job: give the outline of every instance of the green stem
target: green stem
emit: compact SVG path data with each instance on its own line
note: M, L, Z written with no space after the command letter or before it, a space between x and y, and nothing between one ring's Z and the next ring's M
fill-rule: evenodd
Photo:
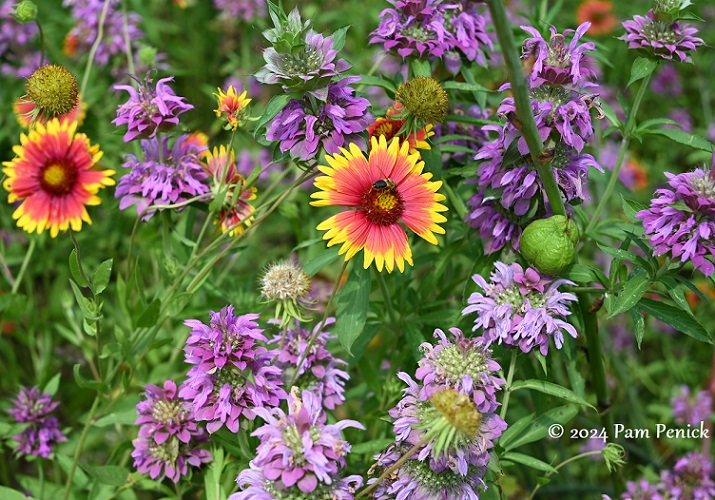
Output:
M617 183L619 174L622 167L635 126L636 116L646 91L649 86L652 74L650 74L643 79L625 126L623 139L621 143L617 160L606 188L594 213L590 221L585 230L585 234L590 234L597 223L614 190Z
M553 471L548 472L543 478L547 478L554 474L557 471L567 465L575 461L591 456L597 455L601 455L603 451L597 450L582 453L578 455L572 457L559 464L555 467ZM530 495L527 500L533 499L537 491L541 488L542 484L540 483L535 486Z
M348 264L347 259L343 264L336 279L335 284L324 311L323 317L318 327L310 338L296 365L296 369L287 387L290 392L290 389L295 383L299 375L301 365L308 355L312 346L324 327L328 317L333 300L337 292L344 273Z
M122 0L121 6L122 12L122 23L124 46L125 52L127 59L127 71L129 75L135 75L135 70L132 52L131 43L129 36L128 23L128 18L126 6L126 1Z
M496 32L509 73L511 86L517 114L522 126L522 134L528 146L533 163L538 173L554 215L566 215L564 204L552 168L549 167L549 163L543 163L539 156L544 146L538 132L532 110L531 100L529 94L527 82L524 76L521 62L513 36L512 26L507 17L503 0L487 0L488 5Z
M508 370L507 379L504 391L504 396L502 405L500 413L500 417L504 420L506 416L507 411L509 404L512 383L515 370L517 355L517 350L512 348L512 352L509 369Z
M104 32L104 26L108 10L110 4L110 0L105 0L100 14L97 32L97 36L91 48L80 88L80 94L84 99L85 95L85 92L95 55L102 40Z
M16 278L11 290L11 294L16 294L22 281L23 276L32 257L36 244L36 238L31 238L29 246L24 258L19 272Z
M467 209L465 204L463 200L457 195L449 184L445 180L442 185L442 188L446 194L457 214L460 220L464 220L467 213Z
M383 299L387 309L390 320L395 331L399 333L401 330L400 325L398 322L396 314L392 304L392 300L387 287L384 277L383 273L376 271L378 278L378 282Z
M588 296L580 293L577 295L581 314L584 324L586 335L589 362L591 369L591 375L597 397L599 412L600 410L603 426L608 429L612 429L612 420L610 410L610 403L603 359L602 346L600 340L596 312L590 312L591 304Z
M45 479L44 476L44 463L42 459L38 458L36 462L38 474L39 486L39 500L43 500L44 498Z
M45 44L44 33L41 24L38 19L35 19L35 23L38 29L39 36L40 38L41 54L41 58L40 67L44 67L45 55Z
M365 488L356 495L355 499L366 496L377 487L380 483L382 481L405 463L410 457L430 440L426 435L422 440L413 446L404 454L391 466L384 470L375 482Z
M91 407L84 427L77 446L69 472L63 497L63 500L67 500L69 497L71 492L73 479L84 444L94 419L94 415L99 404L100 399L98 394L97 394Z

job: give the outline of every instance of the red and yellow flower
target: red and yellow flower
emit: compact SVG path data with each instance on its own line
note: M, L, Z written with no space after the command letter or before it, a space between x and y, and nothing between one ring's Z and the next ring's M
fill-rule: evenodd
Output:
M85 206L100 205L101 199L96 195L100 188L116 184L111 177L115 172L111 170L91 170L103 155L98 145L92 146L85 134L76 133L77 123L54 118L45 124L39 123L27 135L21 134L20 145L13 148L16 158L8 162L3 162L3 172L7 177L2 186L9 192L8 202L22 201L13 214L19 227L30 233L49 230L52 237L70 228L75 231L81 230L83 221L92 224Z
M17 98L13 106L17 116L17 120L20 125L25 128L30 128L33 124L33 118L36 108L36 104L30 100L21 98ZM85 115L86 103L78 99L77 104L69 113L59 116L59 120L67 120L71 122L77 122L79 126L83 123ZM48 118L40 111L35 119L35 123L39 122L45 124Z
M430 150L431 147L426 139L434 135L433 126L434 125L430 124L414 133L407 133L403 131L400 133L406 123L406 119L394 119L393 117L401 114L402 105L396 102L387 112L385 117L378 118L371 124L367 127L368 138L384 136L389 143L395 136L408 141L411 152L420 149Z
M326 175L316 178L315 185L320 191L312 194L312 206L343 206L353 208L334 215L318 225L317 229L327 231L322 238L328 240L328 246L342 244L339 253L348 260L364 249L364 267L368 268L374 261L379 272L384 268L390 273L396 266L402 273L405 262L413 266L412 255L404 225L432 244L438 243L434 233L444 234L444 229L437 224L447 221L441 213L448 208L440 203L446 197L438 192L442 181L430 181L432 174L423 171L424 165L418 152L410 152L408 142L395 138L388 144L384 136L371 138L371 149L367 158L356 144L351 143L348 150L341 148L341 153L326 157L329 166L318 166L319 170Z
M579 6L576 14L578 26L586 22L592 22L588 32L589 36L604 35L611 33L618 24L618 19L613 10L613 5L611 0L585 0Z
M256 199L256 187L244 189L245 179L237 172L233 150L229 151L223 144L220 148L214 147L212 151L208 151L206 157L206 170L212 175L212 192L215 197L222 197L223 205L217 216L223 233L228 232L230 236L238 235L247 227L251 225L254 219L252 215L254 208L248 201Z
M214 93L218 101L218 107L215 111L217 117L224 117L232 130L236 130L246 118L246 109L252 99L246 98L247 90L238 96L232 84L225 92L218 87L218 94Z

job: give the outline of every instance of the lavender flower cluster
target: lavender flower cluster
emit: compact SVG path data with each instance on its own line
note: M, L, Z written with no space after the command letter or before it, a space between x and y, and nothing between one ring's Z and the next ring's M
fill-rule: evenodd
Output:
M149 384L145 388L146 400L138 402L136 410L139 417L135 424L140 426L137 439L133 440L134 448L132 454L134 465L140 473L147 474L153 479L161 479L167 477L176 483L183 477L189 474L189 465L196 467L213 460L210 452L198 446L209 441L205 430L197 426L195 416L190 402L180 397L175 383L168 379L161 387Z
M585 189L589 168L602 169L591 155L580 153L594 133L590 109L595 108L602 117L597 95L582 90L592 85L588 80L595 75L587 66L584 52L596 49L593 43L578 43L591 24L585 22L576 30L567 30L561 35L551 28L552 35L548 43L533 27L521 27L533 36L523 43L524 66L531 69L528 77L532 109L539 134L551 159L551 165L564 201L568 205L577 205L587 198ZM478 184L478 191L469 201L472 210L467 216L467 222L478 231L484 243L486 253L496 252L508 244L518 251L522 228L536 216L551 214L543 186L531 159L516 113L514 98L506 97L496 112L506 120L503 126L485 125L482 130L498 134L494 140L483 145L474 158L481 161L476 178L467 182ZM567 46L565 41L569 35L573 35Z
M34 23L23 24L19 23L11 16L15 9L16 0L6 0L0 4L0 70L3 76L12 76L18 78L27 78L40 66L41 56L39 48L34 48L32 44L38 33L38 28Z
M492 273L489 284L481 275L474 275L473 280L483 291L471 294L468 300L469 305L462 311L464 315L476 312L477 316L473 330L482 329L483 338L487 346L494 343L517 347L527 353L537 346L543 356L547 355L551 337L558 349L562 348L564 340L564 331L576 339L577 333L573 325L562 319L570 315L569 305L577 300L576 296L570 293L563 293L557 289L562 285L574 285L573 282L563 279L555 280L542 276L532 268L523 269L519 264L514 263L509 266L501 262L495 262L496 270Z
M660 480L657 484L650 484L645 478L635 482L629 480L626 490L620 497L624 500L662 500L679 499L706 500L715 498L715 482L713 478L715 467L707 455L697 452L692 452L678 459L672 470L661 471Z
M442 2L438 0L387 0L395 7L383 10L380 16L381 20L377 29L372 34L370 44L382 44L386 52L394 52L402 58L411 57L442 58L448 71L453 74L459 73L463 59L486 66L485 50L492 48L492 43L486 31L487 20L478 10L479 2Z
M287 18L283 12L271 12L276 27L263 33L265 37L274 45L264 50L265 67L256 74L257 81L264 83L281 85L284 91L302 94L301 98L290 100L272 120L266 134L267 140L278 141L281 152L289 152L294 157L306 161L317 157L321 149L330 154L338 153L340 148L351 142L364 146L364 141L359 133L365 130L370 121L366 111L370 104L367 99L355 96L355 90L349 86L361 80L359 76L340 78L341 74L352 66L343 59L337 59L342 42L338 46L337 35L326 37L308 28L309 22L302 23L297 8Z
M478 492L486 487L483 479L493 443L508 426L496 412L499 406L495 395L506 382L493 374L501 368L491 357L491 352L482 339L466 338L459 329L451 328L451 340L441 329L434 332L439 344L423 343L420 347L424 354L416 373L417 383L406 373L397 374L407 385L403 398L389 413L394 419L395 442L384 452L376 456L376 463L369 474L390 468L407 452L417 446L407 461L378 483L372 495L375 499L406 498L421 500L444 498L463 500L478 498ZM378 479L373 478L367 482L373 485Z
M24 455L32 455L38 457L48 458L52 452L55 445L68 440L59 428L58 418L49 415L60 403L51 400L51 395L47 393L41 393L38 387L27 388L23 387L13 402L14 407L6 411L13 416L16 422L27 425L23 431L11 438L18 442L14 451Z

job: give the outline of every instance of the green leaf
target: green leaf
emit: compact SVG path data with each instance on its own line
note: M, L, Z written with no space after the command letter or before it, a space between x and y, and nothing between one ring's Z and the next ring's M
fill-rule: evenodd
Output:
M167 310L170 316L177 317L183 311L190 302L194 294L193 292L183 292L175 295L170 301Z
M129 476L129 470L122 467L113 465L95 466L79 462L79 465L93 478L100 483L113 486L121 486L125 484Z
M354 265L345 284L335 299L337 304L336 323L333 331L340 342L351 355L351 346L363 332L369 309L369 299L371 287L370 269L364 269L359 265Z
M553 383L537 379L527 379L527 380L514 382L510 390L515 391L522 389L529 389L560 398L570 402L586 406L596 410L592 405L569 389Z
M414 77L432 77L432 70L429 61L425 60L419 60L415 59L410 61L409 65L412 73Z
M646 210L649 208L648 206L638 202L626 198L621 195L622 207L625 213L629 220L633 221L637 220L640 225L641 221L636 219L636 215L639 211Z
M645 328L645 323L643 314L636 308L632 308L629 310L633 323L634 333L638 348L640 351L642 341L644 336Z
M666 137L677 143L682 144L697 149L709 152L711 152L715 149L715 145L705 138L676 129L657 129L648 131L648 134L653 135L657 135Z
M59 387L59 383L61 378L61 374L57 373L44 387L42 391L43 394L47 393L51 396L55 395Z
M221 500L227 497L226 496L221 483L221 477L225 466L224 455L224 450L220 447L214 447L211 451L213 459L210 467L204 478L205 492L207 500Z
M605 116L611 124L618 128L620 128L622 124L620 120L613 109L609 104L604 101L600 101L601 107L603 110Z
M625 250L615 248L604 245L597 243L597 246L604 252L621 260L625 260L637 264L641 258L632 253Z
M668 294L676 305L685 312L692 316L693 315L683 290L678 284L676 280L668 276L664 276L659 279L665 286Z
M499 439L499 445L505 449L510 449L510 445L515 439L521 435L534 419L534 414L532 413L520 419L516 422L512 424L504 431Z
M310 278L319 272L328 265L337 260L340 256L338 253L339 247L335 246L322 252L316 257L306 263L303 267L303 269Z
M69 260L69 265L71 274L73 278L78 285L82 287L88 287L89 283L81 271L80 264L77 256L76 249L73 248L70 255Z
M0 497L4 500L27 500L27 497L22 493L10 488L4 486L0 486Z
M100 382L93 380L86 379L81 375L80 370L80 364L75 364L73 367L73 372L75 381L78 387L91 389L105 393L109 393L109 389L106 383Z
M270 100L255 127L255 133L257 134L261 128L267 124L271 120L282 110L285 108L290 101L296 98L291 92L287 94L279 94L275 96Z
M381 87L385 89L394 95L397 89L395 85L392 81L382 78L370 75L361 76L360 84L368 86L376 86Z
M628 87L633 83L644 78L649 75L654 71L657 66L657 62L652 59L645 57L638 57L634 62L631 69L630 79L626 87Z
M553 473L557 471L554 467L542 461L532 457L531 456L516 452L508 452L500 457L502 461L510 461L516 463L522 464L540 471Z
M700 341L711 344L715 343L710 335L704 327L693 317L677 308L662 302L646 298L642 298L638 304L642 310L659 320L670 325L679 331Z
M390 444L394 442L394 439L388 438L383 438L369 441L362 443L357 444L351 447L351 453L354 453L358 455L364 454L373 455L378 453L386 449Z
M651 286L651 280L646 276L635 275L626 281L622 291L619 292L613 307L609 312L608 318L611 318L628 310L635 306Z
M101 294L109 284L113 262L113 259L107 259L100 264L94 273L92 279L91 287L94 294L97 295Z
M549 427L554 424L564 424L568 422L576 416L578 412L578 406L572 405L553 408L535 419L516 437L512 441L508 447L501 443L506 452L526 444L538 441L548 436Z
M451 144L445 144L440 146L441 152L456 153L460 153L475 154L475 150L471 148L464 146L457 145Z
M493 92L492 90L485 87L475 82L473 83L462 82L452 81L447 81L440 84L446 90L454 90L474 92Z
M161 305L160 299L154 299L147 307L142 313L137 321L137 327L143 328L147 328L151 327L155 325L158 319L160 311Z
M111 413L101 418L94 423L94 426L100 428L112 425L127 425L129 426L134 425L137 419L136 408L131 408L126 410Z
M344 46L347 32L350 26L346 26L335 31L332 35L334 40L333 43L333 50L340 51Z
M568 279L578 283L588 283L596 281L607 287L609 283L608 279L602 271L595 267L577 263L571 266L564 276Z

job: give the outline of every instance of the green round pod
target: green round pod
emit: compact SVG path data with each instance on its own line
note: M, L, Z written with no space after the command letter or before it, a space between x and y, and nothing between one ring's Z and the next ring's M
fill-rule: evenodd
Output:
M549 275L556 275L568 268L573 263L575 252L575 246L579 238L579 231L575 222L571 219L561 215L557 215L544 219L536 220L528 225L523 231L520 244L520 251L523 257L535 268L540 272Z

